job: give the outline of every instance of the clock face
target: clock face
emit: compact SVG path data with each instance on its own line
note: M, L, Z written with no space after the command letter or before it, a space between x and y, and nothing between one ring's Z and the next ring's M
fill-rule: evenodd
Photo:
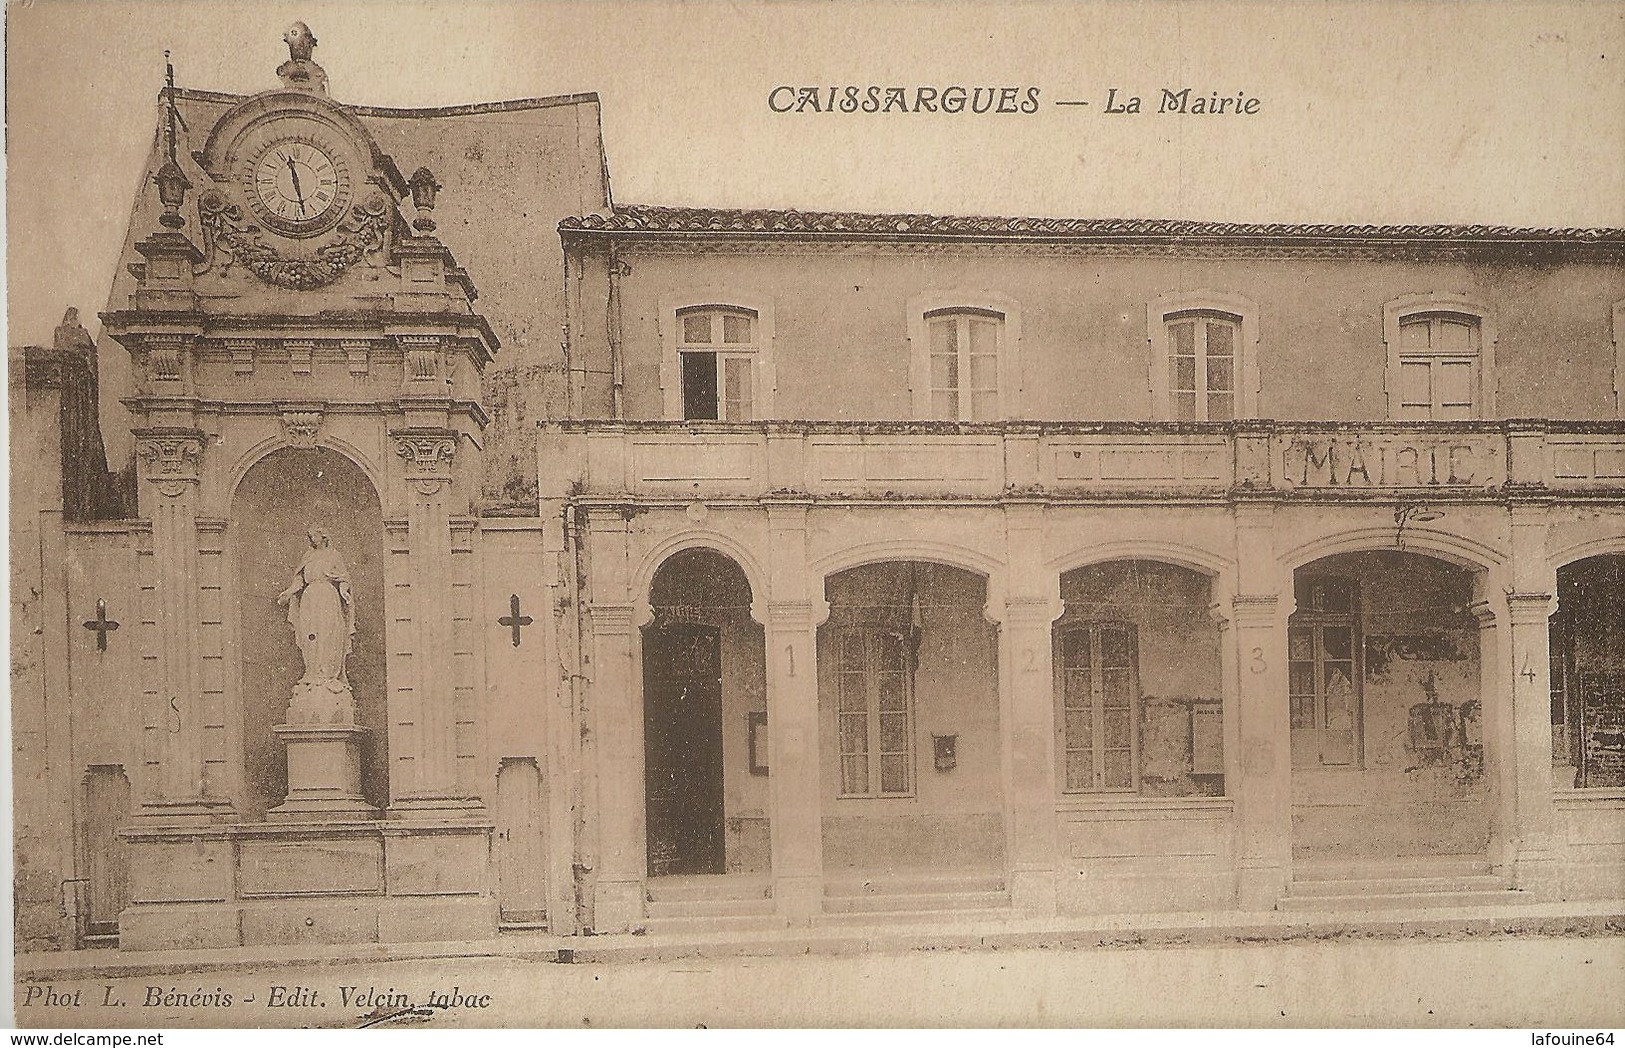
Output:
M288 136L269 141L251 160L247 174L250 199L260 217L270 228L289 235L306 236L321 232L335 224L342 215L350 193L348 172L336 151L308 136Z

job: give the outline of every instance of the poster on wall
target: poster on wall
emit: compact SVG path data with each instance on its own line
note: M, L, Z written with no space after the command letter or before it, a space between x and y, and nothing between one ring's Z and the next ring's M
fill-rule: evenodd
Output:
M1579 680L1581 703L1581 748L1582 760L1579 786L1584 787L1625 786L1625 673L1581 673Z

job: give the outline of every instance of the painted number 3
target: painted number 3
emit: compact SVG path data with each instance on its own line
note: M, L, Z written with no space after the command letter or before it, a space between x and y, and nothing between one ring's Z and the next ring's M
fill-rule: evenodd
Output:
M1257 674L1264 674L1267 670L1267 664L1262 647L1254 647L1251 652L1250 668L1252 673Z

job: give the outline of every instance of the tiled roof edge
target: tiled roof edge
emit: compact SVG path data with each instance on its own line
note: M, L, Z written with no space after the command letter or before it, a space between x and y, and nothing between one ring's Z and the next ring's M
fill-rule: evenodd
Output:
M1486 225L1363 225L1234 223L1188 220L1043 218L799 211L793 210L688 208L629 204L616 206L612 211L565 218L559 225L560 232L753 235L882 236L905 239L939 237L1118 240L1163 239L1261 239L1281 241L1563 243L1625 245L1625 228L1526 228Z

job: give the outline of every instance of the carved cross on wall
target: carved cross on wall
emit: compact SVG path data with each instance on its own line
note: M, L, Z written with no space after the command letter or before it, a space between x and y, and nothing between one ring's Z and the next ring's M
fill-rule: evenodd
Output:
M96 643L98 651L107 651L108 633L119 628L120 623L107 617L107 609L105 600L99 598L96 602L96 618L82 622L84 628L97 632Z
M527 615L522 615L520 598L515 594L510 596L510 614L497 619L498 624L511 629L513 646L518 648L521 644L521 629L532 624L534 619Z

